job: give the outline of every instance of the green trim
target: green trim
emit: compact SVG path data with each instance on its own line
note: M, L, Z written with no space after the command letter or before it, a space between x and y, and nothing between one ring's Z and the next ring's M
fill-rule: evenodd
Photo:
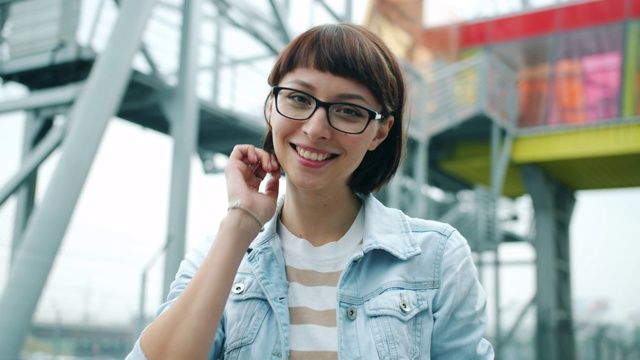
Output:
M627 117L636 115L635 111L637 90L635 85L636 81L635 80L638 75L637 69L639 60L638 57L638 45L640 45L640 41L639 37L640 33L640 21L627 22L626 40L626 44L625 48L626 54L624 61L623 91L623 117Z

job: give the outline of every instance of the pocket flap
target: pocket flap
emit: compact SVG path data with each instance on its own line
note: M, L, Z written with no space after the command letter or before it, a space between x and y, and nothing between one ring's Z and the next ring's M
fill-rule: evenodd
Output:
M267 299L255 276L248 274L238 274L234 280L231 290L229 298L231 300L238 301L250 299Z
M364 303L364 309L366 314L371 317L378 316L393 316L403 321L407 321L420 312L428 308L428 303L426 300L426 293L423 291L400 289L387 290Z

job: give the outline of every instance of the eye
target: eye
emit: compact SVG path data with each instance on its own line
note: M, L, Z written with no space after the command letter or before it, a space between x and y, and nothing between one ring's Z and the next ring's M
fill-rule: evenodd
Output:
M287 92L286 95L287 100L293 102L301 104L309 105L313 103L313 100L307 95L303 93L295 92Z
M334 112L341 116L355 118L368 118L368 113L363 109L354 105L342 104L336 104L335 107Z

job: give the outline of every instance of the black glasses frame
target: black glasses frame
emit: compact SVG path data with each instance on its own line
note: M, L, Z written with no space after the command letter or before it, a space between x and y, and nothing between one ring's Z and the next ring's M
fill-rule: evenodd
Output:
M320 107L325 109L327 121L332 128L338 131L349 134L360 134L365 131L372 120L380 120L387 116L375 111L360 105L347 102L326 102L321 100L306 92L293 88L274 86L271 91L274 97L277 112L288 119L300 121L308 120L316 111ZM329 108L333 105L344 105L353 106L365 110L369 116L366 124L362 130L358 132L351 132L342 130L335 127L331 122ZM297 92L309 97L315 101L315 107L308 117L304 118L295 118L284 114L279 110L277 98L278 98L278 93L282 90L288 90Z

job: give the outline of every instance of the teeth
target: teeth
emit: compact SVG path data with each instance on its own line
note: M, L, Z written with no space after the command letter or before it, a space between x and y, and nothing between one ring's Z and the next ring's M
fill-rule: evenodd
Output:
M308 159L314 161L324 161L330 155L325 153L323 154L312 152L303 149L299 147L296 147L298 154L306 159Z

